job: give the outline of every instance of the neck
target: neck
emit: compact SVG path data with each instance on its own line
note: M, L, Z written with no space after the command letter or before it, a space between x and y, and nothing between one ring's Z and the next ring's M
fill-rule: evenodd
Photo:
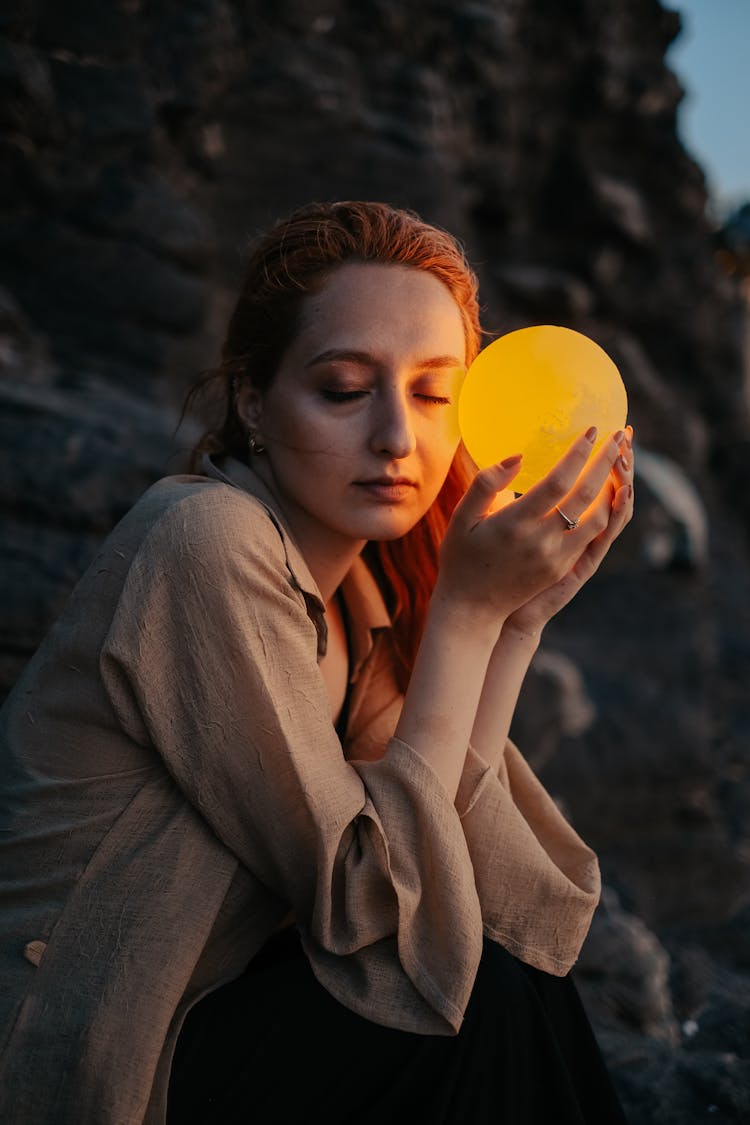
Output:
M290 522L293 533L326 606L329 604L355 560L365 545L365 541L357 541L347 540L336 549L336 544L306 541L303 531L301 534Z
M355 540L323 528L302 510L286 502L278 489L268 466L259 457L253 467L255 472L262 478L274 495L297 545L301 552L326 606L328 605L357 557L365 546L366 540Z

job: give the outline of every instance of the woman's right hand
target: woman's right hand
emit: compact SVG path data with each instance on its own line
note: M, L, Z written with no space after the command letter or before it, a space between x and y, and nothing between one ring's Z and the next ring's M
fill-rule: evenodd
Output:
M521 457L511 457L479 472L455 510L441 547L439 572L434 596L470 627L496 625L499 630L508 616L532 598L559 581L569 572L590 544L607 526L608 510L596 502L620 453L624 431L612 435L592 457L596 433L593 428L575 440L549 473L520 497L496 512L491 511L498 492L509 488L521 465ZM569 532L557 506L572 520L578 521L574 535Z

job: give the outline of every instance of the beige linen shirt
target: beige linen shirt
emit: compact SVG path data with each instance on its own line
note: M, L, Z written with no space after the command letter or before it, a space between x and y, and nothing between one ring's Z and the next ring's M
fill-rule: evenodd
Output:
M238 974L291 909L316 976L339 1001L376 1022L422 1033L453 1034L459 1030L486 934L525 961L560 976L574 964L599 896L598 864L510 742L497 772L488 768L470 746L455 803L422 757L393 735L402 700L395 684L389 619L377 584L359 559L342 588L353 629L353 687L344 746L334 730L319 662L327 640L321 597L272 494L251 470L234 461L220 468L207 461L202 476L171 476L153 485L110 535L0 712L0 1044L0 1119L7 1125L162 1125L172 1048L186 1011L197 998Z

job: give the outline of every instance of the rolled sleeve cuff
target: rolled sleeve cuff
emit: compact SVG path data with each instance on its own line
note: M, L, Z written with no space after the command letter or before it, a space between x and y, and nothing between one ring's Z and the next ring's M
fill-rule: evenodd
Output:
M495 773L471 747L456 803L475 874L485 933L520 959L555 976L566 975L578 957L600 895L600 876L597 858L570 825L511 741L507 742L500 769Z

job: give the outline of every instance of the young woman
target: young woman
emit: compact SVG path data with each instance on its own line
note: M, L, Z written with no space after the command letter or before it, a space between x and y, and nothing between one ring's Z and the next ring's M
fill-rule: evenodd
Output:
M0 1116L7 1125L103 1125L378 1120L397 1109L430 1122L617 1123L622 1114L569 976L600 894L597 863L507 738L520 687L545 624L589 579L632 514L632 458L629 433L618 432L593 455L593 431L580 435L548 477L514 500L517 454L471 477L457 431L456 401L463 374L480 346L476 280L454 239L412 215L378 203L313 204L278 224L253 251L213 384L223 416L201 443L197 472L157 482L113 531L2 710L2 1030Z

